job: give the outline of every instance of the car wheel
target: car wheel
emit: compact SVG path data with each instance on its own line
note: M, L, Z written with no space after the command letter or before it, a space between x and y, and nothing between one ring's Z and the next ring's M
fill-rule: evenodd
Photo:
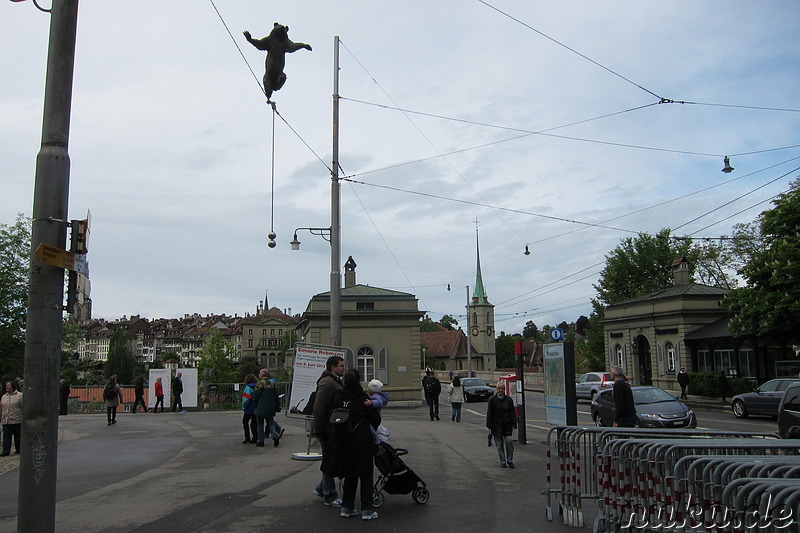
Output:
M593 420L596 426L599 427L604 427L604 423L603 423L601 415L599 413L595 413L593 416Z
M748 414L747 409L744 403L740 400L733 401L732 410L734 415L738 418L747 418Z
M429 499L430 495L428 489L424 488L416 488L412 493L412 497L415 502L419 504L425 504Z

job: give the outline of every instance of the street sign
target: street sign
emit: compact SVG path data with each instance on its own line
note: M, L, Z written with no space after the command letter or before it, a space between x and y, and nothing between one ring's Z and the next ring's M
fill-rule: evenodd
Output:
M40 243L38 247L36 248L35 253L40 262L63 269L74 270L75 266L75 258L74 254L63 249Z
M557 341L562 341L564 337L564 333L562 329L556 328L550 330L550 336L552 340Z

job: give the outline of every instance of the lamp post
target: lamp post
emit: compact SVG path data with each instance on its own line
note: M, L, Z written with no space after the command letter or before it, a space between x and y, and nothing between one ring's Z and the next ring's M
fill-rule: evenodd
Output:
M340 245L341 230L340 219L340 187L338 171L339 167L339 102L340 98L338 93L339 77L339 37L334 35L333 109L332 134L331 197L331 217L330 234L331 256L330 291L330 337L332 346L342 346L341 304Z

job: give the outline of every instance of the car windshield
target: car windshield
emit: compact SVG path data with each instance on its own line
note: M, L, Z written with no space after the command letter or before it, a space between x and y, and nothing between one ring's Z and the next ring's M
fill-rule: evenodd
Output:
M485 381L484 383L481 379L475 378L468 378L466 379L462 379L461 382L462 386L466 387L475 386L486 386Z
M638 405L645 404L649 404L670 401L676 401L674 397L668 393L658 388L648 388L644 389L633 389L634 402Z

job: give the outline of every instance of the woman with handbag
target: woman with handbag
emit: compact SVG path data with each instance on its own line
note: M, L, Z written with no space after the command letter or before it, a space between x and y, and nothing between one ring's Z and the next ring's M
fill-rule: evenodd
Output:
M362 389L360 373L356 370L348 370L343 377L343 390L337 393L333 400L334 414L341 422L333 424L332 452L328 461L323 457L322 471L331 476L344 478L344 484L340 517L347 518L358 515L359 511L355 509L356 488L360 482L361 506L361 520L370 520L378 518L378 514L372 510L373 494L373 459L376 449L370 427L377 428L382 420L378 410L371 407L370 399ZM348 413L343 413L336 408L346 408Z

